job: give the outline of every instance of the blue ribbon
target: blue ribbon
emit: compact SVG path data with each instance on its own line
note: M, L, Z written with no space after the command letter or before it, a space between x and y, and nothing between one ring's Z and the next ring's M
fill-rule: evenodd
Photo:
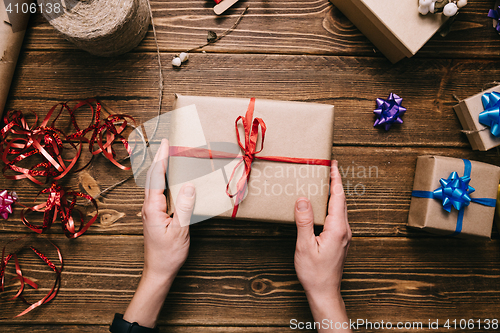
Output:
M485 93L481 98L484 109L484 111L479 114L479 122L484 125L490 127L490 132L496 137L500 136L500 94L496 92L490 93Z
M464 176L459 177L457 172L452 172L447 179L441 178L440 181L441 186L433 191L412 191L412 196L416 197L442 200L443 207L447 212L451 212L452 207L458 210L458 217L455 231L452 236L458 235L462 230L463 220L465 208L472 202L490 207L496 207L496 199L484 198L471 198L469 195L475 191L474 187L469 186L471 170L471 163L468 159L463 159L464 163Z
M498 8L496 10L490 9L488 14L488 18L489 17L497 21L496 28L495 26L496 31L500 33L500 6L498 6Z

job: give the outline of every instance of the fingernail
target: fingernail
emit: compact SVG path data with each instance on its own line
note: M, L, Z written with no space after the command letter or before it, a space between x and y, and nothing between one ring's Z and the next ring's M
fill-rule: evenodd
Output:
M189 184L187 184L184 188L183 192L184 196L189 197L193 197L195 193L195 189L193 185Z
M309 205L308 201L306 200L299 200L297 203L297 210L300 212L306 211L308 209Z

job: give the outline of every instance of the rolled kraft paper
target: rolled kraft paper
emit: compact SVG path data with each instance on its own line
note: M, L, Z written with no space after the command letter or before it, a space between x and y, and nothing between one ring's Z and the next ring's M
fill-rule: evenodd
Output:
M29 19L29 13L25 14L19 13L14 13L15 7L9 16L7 12L5 4L11 4L11 7L19 2L19 7L22 3L22 1L12 1L8 2L4 1L0 1L0 115L2 115L7 99L10 87L20 50L22 45L26 27Z
M148 0L37 0L39 7L48 8L48 4L63 3L62 11L58 13L54 11L44 11L43 15L55 29L59 31L66 39L72 42L78 47L94 55L110 57L120 55L131 50L139 44L147 33L150 21Z

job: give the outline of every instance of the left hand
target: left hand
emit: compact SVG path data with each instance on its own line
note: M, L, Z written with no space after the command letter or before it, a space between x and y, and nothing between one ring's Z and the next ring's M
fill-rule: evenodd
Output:
M144 202L142 212L144 243L144 270L143 275L148 278L153 278L157 280L173 279L187 258L190 243L189 228L189 223L195 203L195 187L191 184L185 184L181 189L175 207L174 217L170 217L166 212L167 208L166 198L164 194L166 172L168 165L169 145L168 140L163 139L147 176Z

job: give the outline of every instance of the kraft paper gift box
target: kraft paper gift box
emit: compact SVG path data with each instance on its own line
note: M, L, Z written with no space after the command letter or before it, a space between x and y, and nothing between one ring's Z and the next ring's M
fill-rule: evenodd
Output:
M485 110L481 99L484 94L494 92L500 93L500 84L498 86L491 88L459 102L459 104L455 105L454 109L464 130L469 131L466 135L471 145L473 150L478 150L485 151L500 145L500 137L497 137L492 134L489 127L487 127L479 122L479 114Z
M408 226L417 228L441 235L449 235L463 237L471 237L490 238L492 230L498 186L500 178L500 168L496 166L485 163L456 158L426 155L418 157L408 220ZM472 200L467 207L464 203L461 207L455 207L453 202L466 201L464 196L460 196L460 188L467 189L468 195ZM450 212L444 209L443 202L440 198L436 198L436 193L441 188L444 197L451 199L447 206ZM450 180L452 172L457 172L455 180ZM469 184L465 177L470 176ZM474 192L468 186L476 190ZM460 176L460 181L456 180Z
M333 137L333 106L323 104L255 99L254 118L261 118L266 125L265 138L263 148L251 165L251 172L245 197L239 205L236 215L236 219L248 219L264 221L294 223L295 201L302 196L307 197L311 200L315 224L323 224L326 216L329 192L330 166ZM203 97L176 95L174 110L171 115L171 132L169 136L171 155L169 161L168 182L173 204L182 185L188 181L194 184L196 189L196 199L194 214L198 216L209 216L232 217L234 202L226 193L226 186L236 165L241 161L241 149L238 145L235 123L237 118L245 115L250 103L250 98L233 98ZM214 152L231 150L240 157L226 159L206 158L175 156L171 147L206 147ZM272 156L323 160L326 165L299 164L260 160L258 157ZM240 163L230 184L231 193L236 193L236 186L244 168ZM245 145L243 125L240 119L238 126L241 142ZM260 149L263 129L259 129L256 150ZM224 150L224 145L232 147Z
M433 14L421 15L418 11L418 0L329 0L392 62L393 64L406 57L411 57L437 32L447 19L443 14Z
M29 4L27 1L17 0L10 1L1 1L0 4L0 116L3 112L14 73L19 53L22 45L25 32L29 17L29 11L25 14L22 13L22 4L25 2ZM7 12L6 4L10 4L10 13ZM15 9L19 7L19 12Z

